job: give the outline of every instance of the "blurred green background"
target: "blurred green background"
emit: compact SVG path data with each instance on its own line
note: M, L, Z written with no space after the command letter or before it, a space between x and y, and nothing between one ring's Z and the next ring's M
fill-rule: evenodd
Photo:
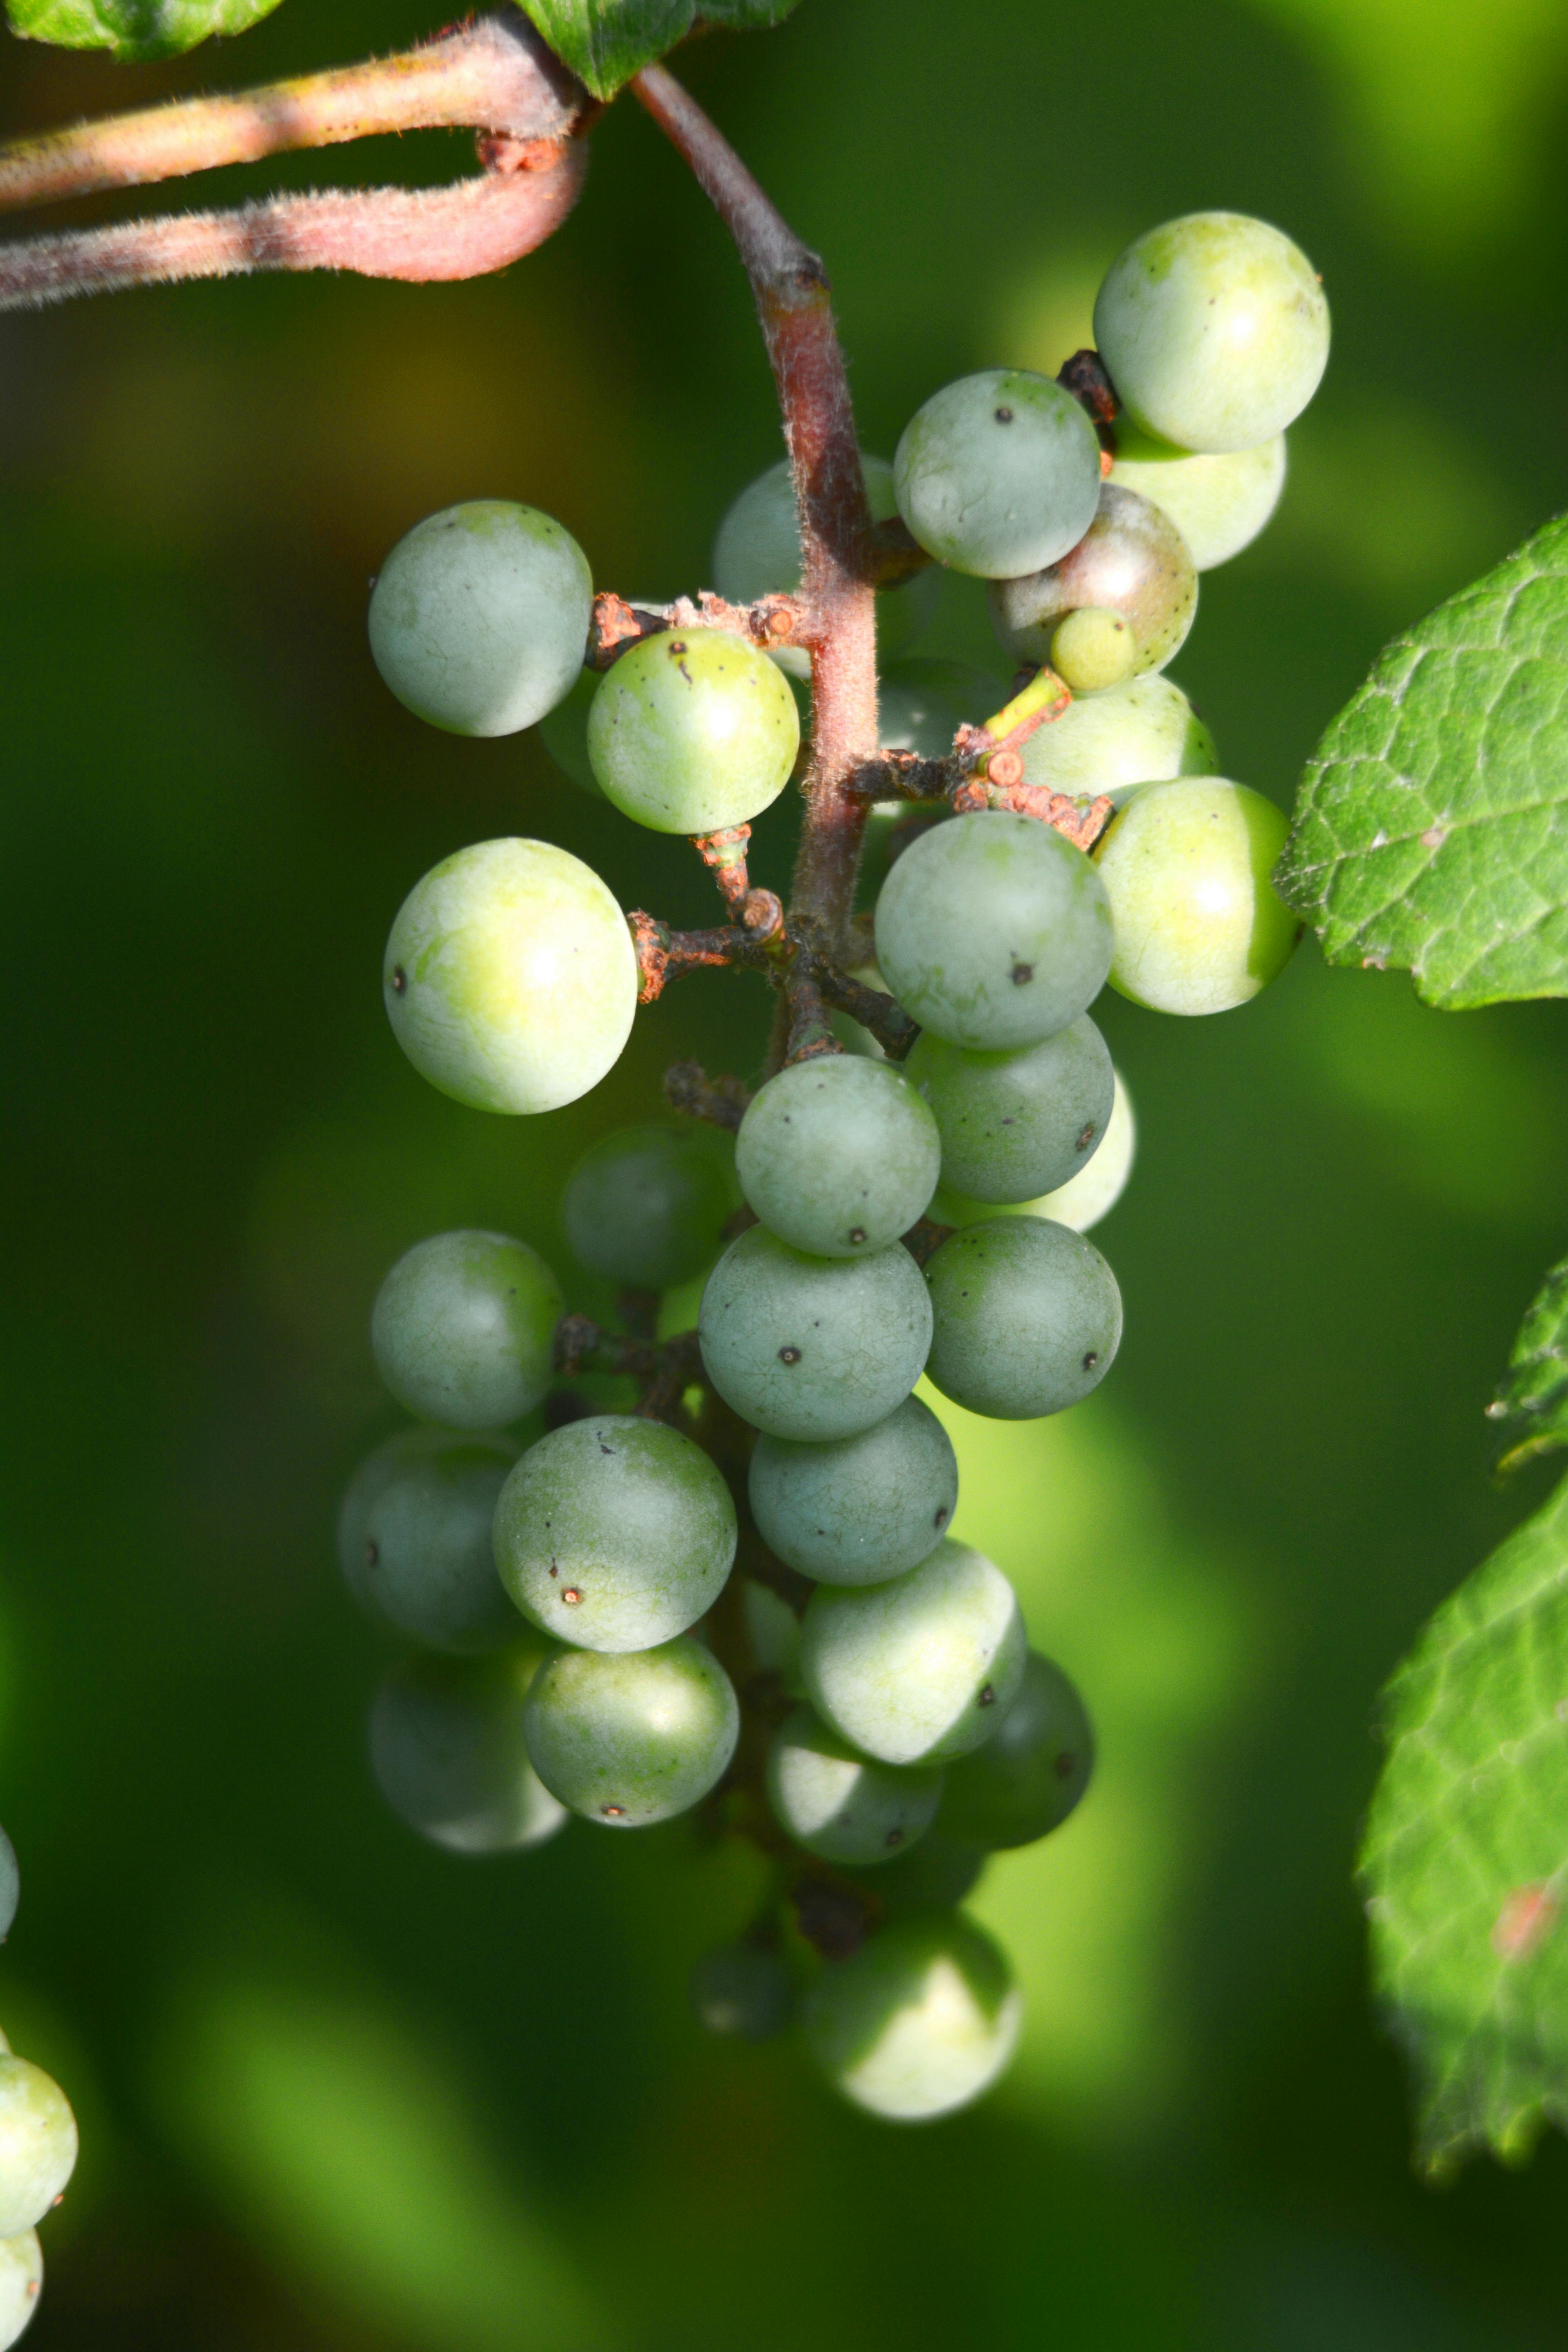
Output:
M587 195L564 234L504 280L437 289L305 280L163 291L0 322L0 657L9 998L0 1599L0 1810L22 1855L23 1910L0 1967L0 2023L68 2084L85 2130L79 2182L44 2234L51 2278L31 2345L321 2352L892 2352L959 2343L1067 2352L1513 2352L1566 2342L1568 2149L1553 2138L1517 2178L1482 2162L1440 2196L1412 2179L1401 2068L1369 2011L1351 1856L1374 1770L1373 1696L1421 1620L1526 1507L1489 1486L1483 1407L1537 1274L1568 1242L1568 1031L1553 1004L1439 1016L1394 975L1327 973L1310 949L1256 1006L1205 1024L1104 1007L1142 1126L1135 1183L1099 1234L1126 1291L1129 1335L1113 1380L1064 1422L962 1425L961 1532L996 1553L1099 1718L1104 1764L1092 1799L1057 1840L994 1865L976 1907L1011 1943L1031 2004L1020 2063L979 2111L901 2134L837 2107L789 2053L704 2045L682 2000L686 1967L742 1916L748 1873L678 1826L622 1841L579 1828L533 1858L468 1865L423 1846L381 1808L363 1763L363 1713L384 1660L338 1583L330 1523L346 1470L395 1420L371 1375L365 1318L390 1258L442 1224L495 1224L564 1257L552 1206L563 1170L589 1139L652 1108L669 1058L753 1070L766 1011L756 982L693 979L643 1018L620 1068L587 1102L524 1126L458 1109L413 1076L380 1012L380 943L404 890L440 854L500 832L540 832L589 857L624 902L710 920L697 863L563 784L531 740L469 744L424 730L379 688L363 641L367 577L414 519L459 497L517 495L562 516L605 583L646 596L700 585L714 523L779 441L746 288L712 216L649 124L621 105L599 127ZM777 35L693 47L683 68L832 270L867 446L889 453L908 414L947 376L991 362L1053 366L1081 339L1098 271L1131 233L1195 205L1254 210L1288 226L1326 275L1337 345L1273 530L1204 586L1199 626L1177 665L1235 774L1288 803L1303 756L1387 636L1493 560L1568 496L1568 16L1545 0L1124 0L1111 15L1008 0L807 0ZM9 133L189 89L321 66L435 28L416 0L294 0L242 44L135 73L0 38L0 125ZM463 142L439 137L222 176L214 192L466 169ZM981 600L956 582L924 649L988 657ZM754 872L783 878L784 815L763 826Z

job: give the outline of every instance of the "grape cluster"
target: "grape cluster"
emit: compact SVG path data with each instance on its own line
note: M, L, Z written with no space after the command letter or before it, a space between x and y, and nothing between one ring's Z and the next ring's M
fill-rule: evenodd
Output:
M952 661L889 664L870 800L925 795L931 822L888 835L869 925L838 948L833 1013L779 1048L758 1091L703 1080L689 1101L712 1126L633 1128L594 1145L566 1183L562 1219L573 1257L618 1295L619 1332L569 1314L555 1274L524 1241L479 1230L436 1234L397 1261L374 1303L371 1345L387 1389L418 1421L363 1463L342 1504L340 1557L350 1587L410 1648L374 1702L371 1759L388 1802L426 1837L468 1854L535 1846L576 1815L607 1829L639 1829L692 1811L775 1858L773 1891L749 1932L698 1965L691 1999L711 2031L758 2039L792 2025L831 2083L879 2116L928 2117L973 2098L1005 2065L1020 2014L1005 1956L958 1907L990 1855L1049 1835L1084 1795L1095 1742L1073 1683L1030 1642L1007 1576L958 1536L954 1447L918 1383L967 1411L1011 1421L1065 1412L1105 1379L1122 1336L1119 1285L1087 1232L1117 1201L1134 1156L1132 1108L1090 1010L1104 985L1167 1013L1238 1006L1289 959L1297 931L1268 882L1284 823L1268 801L1218 774L1210 732L1164 671L1194 622L1199 572L1237 552L1268 520L1284 478L1283 434L1322 373L1329 328L1320 285L1296 247L1266 224L1210 213L1152 231L1111 267L1095 310L1098 346L1057 380L991 369L936 393L886 461L861 461L872 521L904 535L904 578L879 592L882 641L902 650L929 614L922 556L984 581L1015 688ZM744 878L744 832L795 773L813 670L790 619L804 561L788 468L778 467L740 495L715 546L716 595L659 610L595 596L586 560L560 525L531 509L480 502L430 519L393 551L371 604L371 645L388 684L422 718L477 736L543 724L558 764L638 824L696 838L742 923L701 939L698 962L773 954L778 983L812 942ZM546 842L500 839L458 851L417 883L392 924L383 978L393 1029L418 1070L461 1103L516 1114L561 1107L605 1075L675 950L661 926L623 913L590 867ZM660 1303L701 1281L694 1333Z
M37 2065L15 2054L5 2034L0 2032L0 2352L18 2340L35 2315L43 2283L43 2258L37 2226L61 2200L78 2160L78 2131L71 2107L56 2082ZM19 1906L19 1871L10 1838L0 1829L0 1942L8 1937Z

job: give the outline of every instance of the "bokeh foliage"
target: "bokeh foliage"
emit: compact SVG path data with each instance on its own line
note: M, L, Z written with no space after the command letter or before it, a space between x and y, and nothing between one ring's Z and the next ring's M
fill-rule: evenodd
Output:
M424 731L380 690L363 643L365 580L413 519L461 496L533 498L563 517L607 583L644 595L700 584L718 515L779 443L746 290L716 225L649 124L617 107L569 229L504 281L426 290L334 280L187 289L5 322L0 341L0 661L12 956L0 1633L0 1811L23 1856L23 1912L0 1969L0 2023L69 2084L86 2140L33 2344L468 2351L951 2343L1240 2352L1468 2352L1554 2342L1568 2280L1556 2140L1518 2178L1479 2166L1439 2202L1410 2179L1402 2071L1369 2014L1351 1861L1374 1769L1373 1696L1423 1619L1520 1517L1488 1484L1485 1403L1540 1269L1563 1250L1568 1045L1552 1004L1436 1014L1401 975L1328 971L1311 950L1253 1008L1205 1024L1106 1010L1142 1121L1141 1170L1101 1238L1128 1296L1129 1335L1112 1381L1071 1421L1012 1430L954 1420L965 1478L958 1531L994 1551L1098 1715L1101 1780L1061 1837L994 1866L976 1906L1018 1952L1032 2018L1016 2074L984 2109L932 2131L891 2135L832 2106L787 2054L704 2046L681 2005L689 1960L745 1916L750 1865L672 1829L618 1842L581 1831L516 1865L468 1866L419 1846L380 1810L363 1765L363 1714L381 1661L338 1586L329 1535L340 1480L395 1419L371 1378L364 1323L379 1273L403 1245L444 1223L495 1224L549 1250L582 1306L553 1209L562 1171L589 1139L647 1111L677 1051L750 1070L765 1008L752 981L690 980L642 1020L620 1072L584 1106L521 1126L459 1110L416 1081L386 1033L376 982L385 924L416 874L462 841L536 830L588 856L625 901L709 920L696 862L560 782L532 742L467 744ZM1226 203L1280 220L1326 273L1338 341L1274 530L1204 587L1201 622L1178 665L1235 775L1287 801L1307 752L1385 643L1563 505L1568 30L1537 0L1476 12L1458 0L1129 0L1115 19L1040 12L1026 0L807 0L778 32L694 46L683 68L832 270L868 446L887 454L916 404L965 366L1056 363L1085 336L1096 275L1129 234L1179 210ZM16 131L208 82L308 69L433 27L408 0L313 0L188 63L135 70L5 41L0 101ZM214 201L274 184L463 169L457 139L222 175ZM982 598L952 580L928 648L991 660ZM788 811L760 828L759 879L783 877Z

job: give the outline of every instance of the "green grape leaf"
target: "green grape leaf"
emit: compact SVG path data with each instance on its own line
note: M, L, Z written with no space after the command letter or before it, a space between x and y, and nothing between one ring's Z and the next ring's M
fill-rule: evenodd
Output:
M1423 1000L1447 1009L1568 992L1568 518L1559 518L1386 649L1365 683L1330 728L1303 776L1293 827L1275 879L1289 902L1319 928L1329 961L1410 970Z
M1487 2145L1506 2160L1522 2159L1546 2120L1568 2127L1568 1483L1436 1612L1384 1695L1389 1753L1373 1801L1361 1861L1376 1986L1413 2060L1419 2088L1418 2152L1433 2172L1451 2171L1469 2150Z
M1568 1259L1552 1268L1529 1309L1514 1344L1506 1372L1487 1413L1500 1427L1499 1469L1508 1472L1536 1456L1568 1446Z
M238 35L273 11L281 0L6 0L6 13L12 29L19 36L72 48L109 48L121 61L145 61L182 54L210 37Z
M547 42L596 99L608 100L642 67L664 55L691 29L697 0L527 0L527 13Z

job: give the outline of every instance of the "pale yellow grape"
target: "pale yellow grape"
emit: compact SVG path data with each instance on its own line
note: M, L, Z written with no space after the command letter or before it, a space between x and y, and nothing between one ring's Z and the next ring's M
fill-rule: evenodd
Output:
M1094 855L1111 909L1114 942L1110 982L1121 993L1154 1010L1193 1015L1220 1012L1246 1003L1284 967L1298 942L1301 928L1274 890L1269 876L1287 838L1287 820L1275 804L1247 788L1221 778L1184 778L1145 788L1116 815Z
M1036 1200L999 1207L940 1187L928 1212L933 1222L968 1226L1000 1214L1047 1218L1080 1233L1088 1231L1116 1205L1131 1175L1136 1150L1136 1123L1128 1090L1120 1073L1115 1074L1115 1097L1103 1139L1089 1162L1060 1188Z
M885 2119L913 2122L951 2112L977 2097L1001 2073L1012 2053L1022 2021L1022 2007L1009 1965L992 1939L961 1914L928 1913L889 1923L873 1935L852 1958L826 1965L806 2001L802 2026L807 2050L830 2082L853 2103Z
M43 2281L43 2262L41 2249L36 2231L29 2230L0 2242L0 2352L17 2342L29 2324L37 2309Z
M1022 748L1026 781L1034 786L1087 801L1105 793L1120 804L1129 793L1148 782L1186 773L1211 774L1215 771L1215 751L1212 735L1182 690L1162 673L1149 673L1100 694L1074 700L1060 717L1037 729Z
M12 2239L35 2227L62 2196L74 2170L78 2150L77 2128L71 2109L61 2090L42 2069L16 2055L0 2056L0 2239Z
M478 844L442 861L415 886L394 921L384 960L384 995L395 1034L417 1070L440 1090L474 1108L506 1113L541 1113L584 1095L615 1065L631 1032L639 979L629 930L613 894L586 864L549 843L511 837Z
M1142 432L1131 419L1118 418L1115 428L1116 453L1110 481L1143 496L1163 509L1182 533L1200 573L1226 562L1255 540L1271 519L1282 494L1287 472L1286 440L1281 432L1256 447L1231 452L1194 455Z
M759 649L729 632L694 627L645 637L621 656L601 682L589 712L586 744L594 772L606 799L631 819L657 832L698 835L750 822L773 803L788 782L800 743L800 718L795 696L777 667Z

